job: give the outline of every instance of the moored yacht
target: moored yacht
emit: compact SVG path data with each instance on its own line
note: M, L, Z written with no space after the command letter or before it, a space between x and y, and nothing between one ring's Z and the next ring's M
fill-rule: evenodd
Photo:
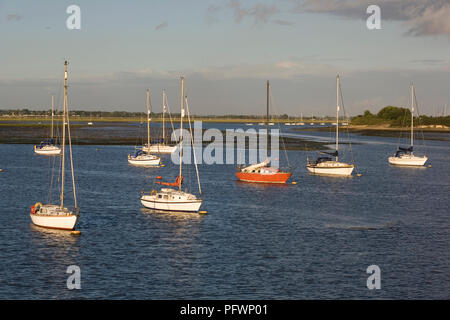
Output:
M394 156L388 158L389 163L393 165L406 166L423 166L429 158L426 156L416 156L413 154L414 144L414 106L415 98L414 87L411 83L411 124L410 143L410 147L406 148L399 147Z
M313 174L317 174L337 176L350 176L354 169L354 165L342 162L339 162L339 124L339 111L340 109L339 104L340 84L340 79L337 75L336 82L336 86L337 90L336 97L336 148L334 152L321 152L328 155L324 157L318 157L315 161L311 162L307 159L307 170ZM330 156L335 156L335 161Z

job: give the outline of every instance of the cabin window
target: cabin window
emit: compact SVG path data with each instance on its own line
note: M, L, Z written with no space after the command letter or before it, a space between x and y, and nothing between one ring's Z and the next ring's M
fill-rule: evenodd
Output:
M168 199L168 195L164 195L164 199Z

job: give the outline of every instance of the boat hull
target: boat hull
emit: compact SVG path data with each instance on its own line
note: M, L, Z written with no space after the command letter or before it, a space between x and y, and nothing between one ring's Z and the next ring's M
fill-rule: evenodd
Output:
M46 215L34 214L30 214L31 219L34 224L40 227L48 228L52 229L69 230L73 230L75 227L78 220L78 215L74 215L72 214L68 215L56 216Z
M292 174L293 173L288 172L266 173L260 173L240 172L236 172L236 174L237 178L241 181L255 183L281 183L279 184L285 183L289 179Z
M335 164L323 165L307 165L307 169L310 173L322 175L339 176L351 176L352 172L354 169L354 165L350 165L341 163L333 163Z
M161 161L162 160L158 157L145 157L147 156L141 157L132 157L129 155L128 159L128 163L135 166L142 166L147 167L151 166L155 167L160 165Z
M164 201L158 200L153 196L145 195L141 197L141 204L145 207L151 209L166 211L177 212L198 212L202 204L202 199L190 200L184 200L181 202Z
M39 148L35 146L34 148L34 152L37 154L42 155L59 155L61 154L61 150L60 148L55 146L51 147L47 147Z
M425 156L421 157L405 155L404 156L398 157L389 157L389 163L393 165L404 166L423 166L426 162L428 158Z

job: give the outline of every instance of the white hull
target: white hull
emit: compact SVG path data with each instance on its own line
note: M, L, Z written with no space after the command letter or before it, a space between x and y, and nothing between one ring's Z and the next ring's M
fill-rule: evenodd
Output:
M54 216L50 215L30 214L31 219L33 223L38 226L48 228L55 229L72 230L74 229L78 219L78 215L69 214L69 215Z
M157 157L149 155L135 157L131 157L129 154L128 160L129 164L136 166L159 166L161 161L159 157Z
M141 196L141 204L145 207L151 209L168 211L189 212L198 212L202 204L202 200L196 199L198 200L193 200L181 202L174 202L166 201L168 202L157 201L154 197L150 196Z
M423 166L427 160L428 159L426 156L420 157L415 156L411 155L403 155L399 157L389 157L389 163L394 165L405 166Z
M349 176L351 175L354 168L354 165L344 164L346 163L341 163L333 161L328 161L326 162L321 163L318 165L307 165L307 167L308 171L314 174L326 175L339 176Z
M155 145L151 145L149 151L149 148L145 146L141 149L145 152L154 153L159 153L170 154L177 150L177 146L170 146L161 144L157 144Z
M202 200L197 198L195 195L169 188L162 188L160 192L152 191L152 193L147 195L142 195L141 200L141 204L145 207L151 209L168 211L191 212L198 212L202 204Z
M59 147L53 146L46 146L42 148L37 148L35 145L34 151L36 154L45 155L59 155L61 154L61 150Z

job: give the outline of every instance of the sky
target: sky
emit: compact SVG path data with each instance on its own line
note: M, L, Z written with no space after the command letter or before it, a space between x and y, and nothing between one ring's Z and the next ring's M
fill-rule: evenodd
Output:
M0 109L25 108L36 110L50 109L51 95L61 102L63 65L65 59L69 61L69 105L72 110L145 111L145 89L150 88L153 112L161 111L162 89L166 88L170 109L178 112L180 97L180 76L184 75L191 112L200 115L250 114L262 116L265 112L265 87L267 79L271 82L272 113L321 117L335 114L336 74L340 75L345 110L348 115L356 115L368 110L375 112L387 105L409 107L409 85L414 82L420 114L442 114L447 103L450 110L450 0L208 0L124 1L0 0ZM65 26L70 14L65 11L71 5L80 6L81 30L70 30ZM369 30L365 22L372 14L366 12L368 6L374 4L380 7L381 29Z

